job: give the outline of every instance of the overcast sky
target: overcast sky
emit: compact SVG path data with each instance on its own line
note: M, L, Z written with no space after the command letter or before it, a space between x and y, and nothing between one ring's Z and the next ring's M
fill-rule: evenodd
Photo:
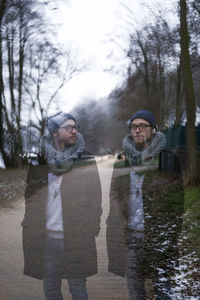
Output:
M88 70L70 81L62 90L59 95L59 100L67 104L69 110L79 101L91 98L96 99L107 96L116 86L122 83L126 73L127 61L121 48L115 44L114 40L118 42L123 49L128 45L127 40L129 29L128 21L134 24L135 28L148 21L152 17L153 13L157 14L160 8L166 14L172 23L176 21L172 10L176 8L173 0L144 0L146 1L135 0L69 0L65 2L60 0L59 4L55 6L51 4L47 5L48 17L50 22L58 25L56 39L66 47L70 45L76 51L78 59L83 61L87 64ZM125 6L132 11L132 17L127 11L124 7Z

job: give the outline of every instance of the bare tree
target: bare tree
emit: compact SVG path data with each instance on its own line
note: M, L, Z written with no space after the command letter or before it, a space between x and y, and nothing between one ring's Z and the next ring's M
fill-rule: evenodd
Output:
M176 83L178 79L177 76L176 68L179 62L179 53L177 50L179 42L177 28L171 29L163 16L159 15L154 18L154 22L147 24L140 29L136 29L130 24L132 31L129 36L129 47L126 52L129 62L127 81L123 94L123 87L120 94L119 91L116 91L117 97L120 99L122 115L126 106L127 108L127 113L134 110L145 108L154 111L161 129L164 127L173 110L176 111L176 90L178 87ZM133 13L129 9L129 14Z
M1 102L4 119L4 142L2 146L4 155L6 154L6 163L15 166L17 166L19 162L19 155L22 151L21 128L21 114L24 101L23 92L24 69L26 58L26 50L27 42L37 29L37 32L41 26L41 19L39 15L33 8L37 3L30 0L27 1L23 0L8 1L6 3L5 12L1 21L1 98Z
M31 104L37 118L39 124L33 123L42 133L44 129L44 124L47 112L55 99L60 89L74 76L83 70L83 66L76 63L72 62L71 52L64 53L47 40L50 38L43 16L41 14L41 5L46 7L47 4L39 1L27 0L7 0L0 3L2 10L0 16L0 81L1 88L0 101L1 110L0 117L0 130L4 129L4 135L1 133L0 144L7 165L19 166L20 161L19 157L23 150L23 143L22 136L24 132L22 121L22 114L26 112L28 99L27 94L31 99ZM53 78L54 79L53 88L49 88L48 81ZM63 59L62 64L65 66L61 68L61 56ZM50 90L49 94L46 90Z
M35 118L35 122L31 121L30 125L38 129L41 136L44 133L45 121L49 113L50 108L54 104L59 91L75 76L87 68L85 66L83 63L79 63L76 59L75 53L70 49L66 52L62 51L57 47L48 41L44 42L40 42L33 45L31 43L29 50L29 59L28 57L29 66L27 69L30 71L26 73L25 82L25 92L29 95L31 102L31 106L34 111Z
M181 64L181 60L180 62L177 66L176 74L175 78L176 86L176 103L175 116L175 120L174 124L175 126L179 126L181 123L181 119L184 112L185 106L182 100L183 98L184 100L184 93L183 84L182 75Z
M199 183L199 179L200 177L198 160L197 151L197 147L195 126L196 108L194 89L191 69L189 47L189 36L187 18L187 5L186 0L180 0L180 25L181 47L181 60L183 72L184 86L185 93L186 97L187 119L187 142L188 158L188 162L186 182L188 184L194 184Z
M121 141L127 131L125 122L120 121L115 119L115 114L116 106L113 107L112 102L101 98L101 101L94 101L90 99L86 99L85 103L80 104L72 110L74 115L75 115L79 125L80 125L80 131L83 135L86 142L86 149L94 154L101 155L107 153L113 153L116 151L121 151L122 147Z
M3 63L2 38L2 24L3 18L5 14L6 8L7 0L1 0L0 5L0 151L3 155L3 157L5 156L4 152L3 141L3 119L4 121L3 114L3 92L4 88L3 77Z

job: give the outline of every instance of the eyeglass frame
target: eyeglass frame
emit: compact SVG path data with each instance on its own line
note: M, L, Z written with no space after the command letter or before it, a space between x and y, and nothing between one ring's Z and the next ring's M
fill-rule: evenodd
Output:
M81 127L77 124L75 125L71 125L61 126L58 128L62 128L66 130L66 131L71 133L73 130L74 128L76 131Z
M153 126L148 124L142 123L138 124L131 124L131 129L135 131L138 129L142 131L146 129L147 127L151 127ZM143 128L140 127L143 126ZM133 127L134 125L134 129Z

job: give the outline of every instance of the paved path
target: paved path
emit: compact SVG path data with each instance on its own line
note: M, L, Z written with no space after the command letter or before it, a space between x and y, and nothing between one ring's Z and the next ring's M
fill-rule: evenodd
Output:
M23 257L21 235L21 226L20 226L24 213L24 202L23 199L16 202L14 206L0 210L0 299L5 300L44 300L42 285L42 281L23 276ZM106 241L106 221L109 211L109 194L110 182L112 173L113 159L111 159L97 163L101 179L103 199L102 201L103 214L101 220L101 228L100 233L97 239L98 267L98 274L89 278L87 283L89 298L91 300L128 300L127 288L125 279L107 272L108 264ZM63 290L64 300L72 300L68 290L67 280L63 280Z
M108 273L108 262L106 240L106 222L109 212L109 195L111 178L113 169L114 160L109 158L109 160L99 163L98 166L99 173L102 186L102 205L103 213L101 219L101 228L100 233L97 239L98 266L98 274L89 278L88 283L88 287L89 295L91 295L91 300L109 300L113 299L120 300L128 300L128 295L126 281L124 278Z

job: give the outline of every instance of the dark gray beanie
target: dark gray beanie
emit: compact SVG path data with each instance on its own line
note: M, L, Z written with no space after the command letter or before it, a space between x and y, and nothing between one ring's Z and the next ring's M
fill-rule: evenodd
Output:
M153 114L153 113L147 110L142 110L138 112L137 112L134 114L132 116L129 120L128 123L129 128L131 128L131 124L134 119L139 118L143 119L147 121L151 124L151 126L157 130L158 130L154 115Z
M53 134L60 126L61 125L65 122L70 119L74 120L75 124L76 122L76 120L71 114L61 112L57 113L57 114L50 117L46 120L46 126L51 134Z

